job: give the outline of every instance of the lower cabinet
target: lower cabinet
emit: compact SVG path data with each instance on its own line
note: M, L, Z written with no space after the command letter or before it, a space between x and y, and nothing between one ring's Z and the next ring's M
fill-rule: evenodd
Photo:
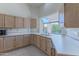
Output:
M50 56L54 56L55 54L55 49L53 48L52 47L53 44L50 38L44 37L39 35L35 35L31 34L32 35L28 34L30 35L22 35L18 36L20 35L14 36L12 36L0 37L0 52L2 52L13 49L25 46L32 44L32 43L44 52L48 55Z
M33 35L32 39L33 37L33 43L36 47L37 45L37 35Z
M56 53L55 48L52 48L52 56L55 56Z
M52 46L51 42L52 44L51 39L48 38L46 39L47 43L46 41L47 45L46 43L47 49L47 54L50 55L52 54Z
M29 37L29 43L32 44L33 44L34 38L34 34L30 34Z
M46 52L46 38L45 37L41 37L41 44L40 42L41 46L42 47L40 47L42 51Z
M36 45L39 49L41 46L41 38L38 34L36 37Z
M4 46L3 48L4 42L4 38L2 37L0 37L0 52L3 52L4 50Z
M15 45L16 43L16 48L24 46L23 45L23 36L21 34L20 36L16 36L16 42Z
M9 50L14 49L14 45L15 37L4 37L4 50Z
M29 45L30 43L30 37L29 36L31 35L24 35L23 44L25 46Z

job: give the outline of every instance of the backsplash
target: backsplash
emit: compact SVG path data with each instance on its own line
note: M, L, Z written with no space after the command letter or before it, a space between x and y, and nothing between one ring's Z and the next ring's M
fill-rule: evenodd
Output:
M7 29L7 35L11 35L22 34L26 34L30 33L30 29L24 28L20 28L18 29Z

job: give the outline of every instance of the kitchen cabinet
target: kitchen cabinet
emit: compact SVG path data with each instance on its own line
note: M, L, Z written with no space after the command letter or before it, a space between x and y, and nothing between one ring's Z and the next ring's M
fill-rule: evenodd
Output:
M31 19L30 20L30 28L36 28L37 24L37 20L33 18Z
M24 46L30 45L30 37L29 36L31 35L26 34L28 35L24 35L24 37L23 42Z
M0 27L4 27L4 15L2 14L0 14Z
M13 37L9 36L11 37L7 36L9 37L4 37L4 50L10 50L16 48L14 47L15 37Z
M6 15L5 14L4 19L5 19L4 24L6 28L14 28L14 23L15 25L14 20L14 16Z
M37 45L37 35L34 34L33 37L33 43L36 47Z
M20 36L16 36L16 48L18 48L23 46L23 36L21 34Z
M24 18L24 28L30 28L30 19L28 18Z
M46 52L46 38L45 37L41 37L41 43L40 47L42 51Z
M52 51L52 49L53 45L52 47L52 42L50 38L46 38L46 51L49 56L53 55L52 54L53 49Z
M33 44L34 36L34 34L30 34L29 40L30 38L30 44Z
M36 43L38 44L36 44L39 49L41 45L41 36L37 35L36 37L37 37Z
M51 56L55 56L56 53L55 48L52 48L52 52Z
M64 26L67 28L79 28L79 4L73 3L65 3L64 6Z
M4 50L4 45L3 47L4 43L4 38L2 37L0 37L0 52L3 52Z
M24 26L24 19L21 17L15 17L15 27L18 28L23 28Z

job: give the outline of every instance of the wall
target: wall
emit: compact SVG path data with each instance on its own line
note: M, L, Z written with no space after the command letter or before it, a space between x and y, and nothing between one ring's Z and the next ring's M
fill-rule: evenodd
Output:
M17 35L22 34L29 34L30 33L30 29L25 28L21 28L19 29L7 29L7 35L16 35L19 34Z
M20 3L0 3L0 13L12 15L16 16L29 17L30 17L31 14L29 8L26 4Z
M41 11L40 16L41 17L42 17L50 15L57 12L59 9L60 11L60 9L63 4L64 3L46 3L45 5L40 8L40 13Z
M0 13L3 14L1 13L6 14L16 16L27 17L31 17L31 13L28 6L26 5L28 4L18 3L0 3ZM18 29L7 29L7 35L21 34L28 33L30 32L30 27L26 28L22 28Z

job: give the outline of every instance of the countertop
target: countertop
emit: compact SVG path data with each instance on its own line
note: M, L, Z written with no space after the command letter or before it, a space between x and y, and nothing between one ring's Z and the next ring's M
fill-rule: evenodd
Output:
M79 40L78 36L77 38L73 37L72 39L72 37L67 35L57 34L47 35L49 36L42 34L35 33L38 35L45 37L50 38L53 44L54 44L54 48L56 49L56 53L58 54L62 54L69 55L79 56L79 43L78 38ZM75 40L76 39L78 40ZM52 44L52 46L53 46L53 45Z
M48 36L50 39L51 37L51 39L53 43L57 53L60 54L73 55L79 56L79 41L75 40L75 38L71 38L70 36L64 35L59 35L53 34Z

